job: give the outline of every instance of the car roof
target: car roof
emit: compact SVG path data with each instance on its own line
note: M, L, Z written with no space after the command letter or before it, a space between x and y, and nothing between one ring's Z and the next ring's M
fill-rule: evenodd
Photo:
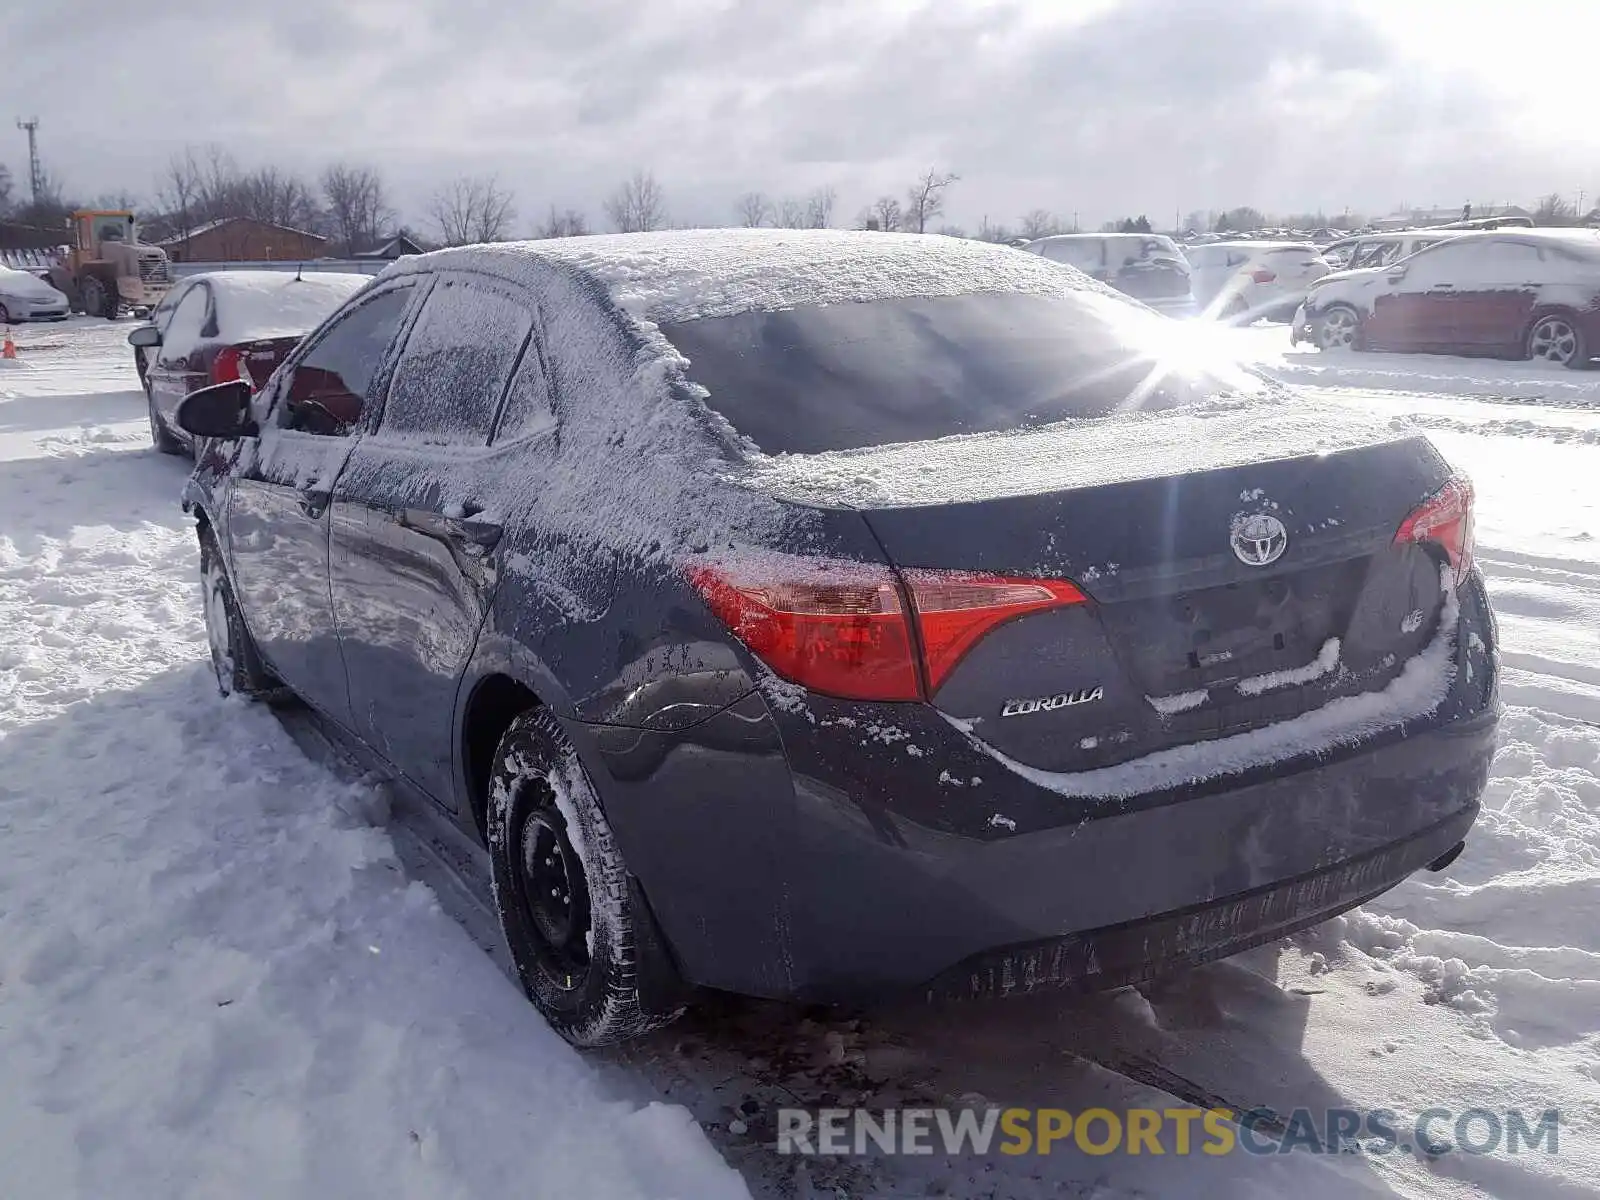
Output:
M1192 248L1208 248L1240 249L1266 251L1291 250L1302 251L1316 251L1317 247L1309 241L1240 239L1229 241L1221 241L1196 245Z
M605 288L615 305L636 317L655 322L671 322L801 306L997 292L1061 295L1078 290L1121 298L1112 289L1041 258L1003 246L946 236L831 230L721 229L590 236L492 244L442 250L396 261L378 277L386 280L434 270L470 270L537 287L543 271L591 281Z

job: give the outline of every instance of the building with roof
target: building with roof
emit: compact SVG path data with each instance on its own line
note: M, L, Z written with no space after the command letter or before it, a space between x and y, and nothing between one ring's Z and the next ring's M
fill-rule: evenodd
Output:
M169 238L159 243L173 262L246 262L307 260L325 256L329 239L313 232L243 217L230 217L205 223L180 236Z

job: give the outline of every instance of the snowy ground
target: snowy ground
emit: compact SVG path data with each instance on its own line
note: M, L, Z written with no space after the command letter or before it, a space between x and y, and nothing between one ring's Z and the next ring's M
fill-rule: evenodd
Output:
M216 699L205 666L193 539L174 503L184 465L151 451L122 326L79 321L20 331L23 367L0 366L0 1189L6 1200L174 1196L506 1197L947 1196L1471 1196L1535 1199L1600 1194L1600 485L1600 375L1443 358L1290 353L1283 327L1224 331L1242 354L1336 402L1419 419L1479 487L1479 554L1501 616L1509 707L1486 812L1461 860L1315 932L1139 993L843 1014L721 1000L638 1046L584 1059L548 1033L505 975L475 856L421 814L391 812L384 789L328 755L310 724ZM1084 1061L1109 1047L1146 1055L1226 1096L1272 1106L1562 1110L1560 1153L1480 1157L1089 1158L1084 1156L795 1162L768 1149L777 1105L939 1103L1173 1107L1173 1100Z

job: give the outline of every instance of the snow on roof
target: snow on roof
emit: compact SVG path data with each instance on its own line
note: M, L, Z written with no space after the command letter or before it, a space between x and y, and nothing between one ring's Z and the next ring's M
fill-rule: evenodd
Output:
M1073 289L1120 295L1087 277L1015 249L940 235L889 234L869 231L721 229L551 239L441 250L390 266L380 277L432 269L474 269L529 283L540 266L602 282L618 307L643 320L662 323L808 305L840 304L903 297L928 297L987 292L1011 292L1056 295Z
M311 331L353 294L372 281L372 275L350 273L308 272L299 278L287 272L238 270L212 272L191 277L209 283L215 296L219 339L232 344L281 337L300 337Z

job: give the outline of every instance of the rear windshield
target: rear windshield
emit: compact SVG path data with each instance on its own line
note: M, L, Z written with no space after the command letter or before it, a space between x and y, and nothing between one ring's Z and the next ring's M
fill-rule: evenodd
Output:
M1086 292L1062 296L992 294L805 307L665 324L662 332L689 359L688 378L709 391L707 403L767 453L815 453L1028 427L1125 411L1163 408L1213 395L1260 388L1256 378L1225 367L1179 369L1169 361L1154 369L1184 331L1173 322L1120 301Z

